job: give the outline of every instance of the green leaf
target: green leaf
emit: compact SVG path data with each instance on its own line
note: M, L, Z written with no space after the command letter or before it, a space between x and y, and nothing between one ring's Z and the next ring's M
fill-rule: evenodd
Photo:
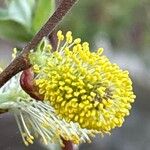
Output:
M46 21L53 12L55 7L55 0L38 0L36 3L34 14L33 22L33 26L32 28L34 33L38 31Z
M52 13L54 11L55 1L56 0L8 0L7 8L5 9L0 9L0 36L1 38L10 39L15 41L16 40L22 42L28 42L39 28L40 28Z
M8 15L10 19L20 23L26 27L26 28L30 28L31 27L32 15L32 10L34 2L34 0L10 0L10 2L8 8Z
M25 42L29 41L32 37L32 35L27 31L25 27L17 22L16 22L13 20L0 20L0 37L4 39L8 39L12 41L16 41Z
M32 13L35 1L36 0L9 0L8 2L7 8L3 9L0 9L0 37L2 38L11 40L15 41L25 42L29 41L32 37L31 28L32 18Z
M0 20L7 19L8 19L8 14L7 10L3 9L0 9Z

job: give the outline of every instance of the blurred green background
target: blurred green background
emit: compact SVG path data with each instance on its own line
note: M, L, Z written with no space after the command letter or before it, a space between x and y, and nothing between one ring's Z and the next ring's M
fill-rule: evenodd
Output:
M110 58L112 62L118 63L123 69L128 69L133 80L135 94L137 95L136 101L133 105L133 109L131 111L131 115L127 118L122 128L114 129L111 136L106 136L103 138L97 136L91 144L81 144L79 150L150 150L150 101L149 96L150 98L150 0L106 0L80 0L78 4L69 12L65 18L57 28L65 31L72 30L74 37L81 37L83 41L88 41L91 45L91 49L94 50L102 46L105 50L104 53ZM0 62L3 66L9 63L11 56L11 49L14 47L22 47L29 41L55 9L55 0L7 0L7 2L0 0L1 9L0 10L0 58L1 56ZM8 113L0 118L0 127L4 129L0 131L0 150L17 150L32 149L40 150L45 148L39 146L38 143L28 148L25 148L22 143L14 119ZM7 128L11 129L8 133ZM2 142L7 140L7 142ZM60 0L58 0L59 4Z

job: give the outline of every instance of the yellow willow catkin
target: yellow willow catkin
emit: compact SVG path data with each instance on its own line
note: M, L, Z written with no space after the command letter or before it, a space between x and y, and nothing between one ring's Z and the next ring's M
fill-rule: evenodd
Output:
M55 113L61 118L66 120L68 122L77 122L82 128L91 129L103 132L108 132L112 129L116 127L120 127L124 121L125 116L129 116L129 111L131 108L131 103L134 103L135 96L132 90L132 82L129 76L128 71L121 70L117 64L112 64L106 56L102 54L104 49L100 48L95 52L91 52L88 43L86 42L81 43L81 39L79 38L73 40L72 33L68 31L65 37L60 30L57 34L58 38L58 45L56 51L52 53L52 46L47 42L43 42L45 43L44 48L42 48L37 52L31 52L30 59L32 65L33 63L33 70L37 75L35 78L35 82L39 89L40 94L44 95L44 100L50 102L51 106L55 109Z

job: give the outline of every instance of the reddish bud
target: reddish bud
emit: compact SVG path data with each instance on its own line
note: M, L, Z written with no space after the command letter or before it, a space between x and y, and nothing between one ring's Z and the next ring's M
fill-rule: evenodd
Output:
M70 141L67 141L63 139L62 138L64 146L63 148L62 146L62 150L74 150L73 145L74 144Z
M21 75L20 80L20 84L23 90L27 93L33 98L37 100L43 100L43 96L39 94L39 90L37 86L35 84L34 78L34 74L31 68L30 69L24 70Z

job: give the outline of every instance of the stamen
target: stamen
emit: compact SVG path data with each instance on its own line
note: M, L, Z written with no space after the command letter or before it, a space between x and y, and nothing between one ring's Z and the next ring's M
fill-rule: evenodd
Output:
M45 145L46 144L47 145L48 144L47 140L44 135L42 131L38 125L38 123L33 117L32 122L33 120L34 124L38 130L39 133L43 139Z
M27 147L29 145L27 141L25 139L23 135L24 135L24 133L21 126L18 116L14 113L15 118L20 132L22 137L23 141Z
M80 44L81 40L82 39L78 38L74 40L74 42L69 45L68 44L68 48L70 48L75 45Z
M60 46L60 42L64 40L64 36L62 35L62 31L58 30L60 31L57 32L58 42L57 46L56 51L58 51Z
M73 32L69 31L66 33L66 42L69 44L71 44L73 40L72 33Z
M30 138L31 137L32 137L25 123L22 113L20 111L20 114L21 120L25 130Z

